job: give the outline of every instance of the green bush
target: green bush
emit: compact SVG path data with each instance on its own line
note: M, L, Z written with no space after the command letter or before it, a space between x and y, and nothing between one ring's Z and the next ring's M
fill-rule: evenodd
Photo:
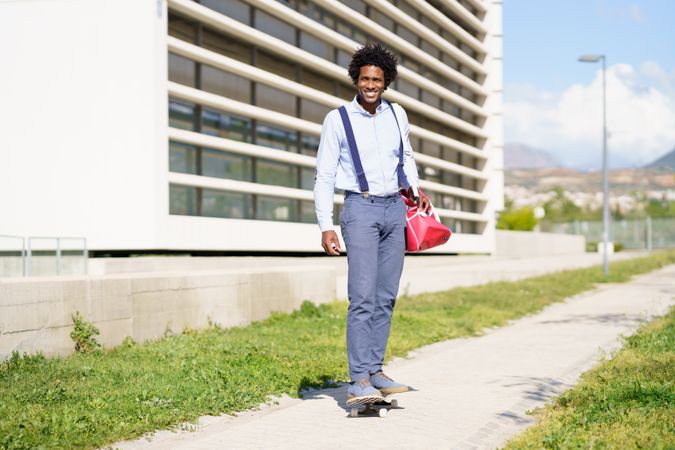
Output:
M534 213L534 209L531 207L524 207L517 209L507 209L500 214L497 225L497 229L527 231L532 231L538 223Z
M95 336L99 335L101 331L91 323L84 320L79 311L77 311L71 316L74 324L74 328L70 335L71 339L75 342L75 351L79 353L92 353L102 348L96 340Z

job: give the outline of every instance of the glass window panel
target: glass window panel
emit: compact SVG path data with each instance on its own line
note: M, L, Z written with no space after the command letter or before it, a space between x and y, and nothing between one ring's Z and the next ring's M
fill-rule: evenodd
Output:
M271 87L258 83L255 84L256 93L256 106L268 109L292 116L296 116L297 111L296 104L296 97L293 95Z
M336 64L346 69L349 65L351 61L351 56L352 55L347 52L342 50L338 50L337 55Z
M459 68L459 63L451 56L446 53L442 52L440 60L448 66L456 70L460 69Z
M460 117L461 113L461 109L459 107L452 103L444 100L441 105L441 109L446 112L454 116L459 117Z
M302 138L302 144L301 153L306 155L315 156L317 155L320 141L319 137L315 136L311 136L303 135Z
M206 91L229 98L247 103L251 103L251 82L243 77L216 69L206 65L202 65L201 82L201 88Z
M259 145L297 153L297 132L276 127L258 122L256 128L256 144Z
M222 14L245 24L250 24L249 18L250 14L249 6L241 0L200 0L201 4Z
M442 149L440 144L431 141L425 140L423 144L423 152L424 154L438 158L442 158Z
M251 64L251 50L249 46L236 39L204 27L203 31L202 42L202 46L207 49L248 64Z
M250 194L228 192L208 189L203 189L201 208L203 216L212 217L228 218L247 219L252 217L252 203Z
M425 90L421 90L421 101L423 102L427 105L438 109L440 106L440 98L436 95L432 93Z
M393 31L394 25L394 21L374 8L370 8L370 18L375 22L382 26L389 31Z
M289 61L278 56L267 53L259 50L256 57L256 67L286 78L290 80L295 80L296 64Z
M363 15L365 15L366 11L366 5L364 1L362 0L343 0L343 3L347 5L351 8Z
M397 32L398 36L410 43L417 46L418 44L419 39L417 35L410 30L403 26L399 24L397 28Z
M173 185L170 185L170 214L177 215L196 215L196 188L187 186Z
M263 32L280 39L285 42L296 45L295 38L295 29L290 25L275 18L270 15L265 13L257 9L255 11L255 28Z
M258 195L256 203L256 219L263 220L286 221L296 221L296 205L297 201L293 200L273 197L268 197Z
M291 187L297 187L297 173L294 166L288 164L262 159L258 159L256 162L256 182L263 184Z
M454 210L456 209L457 199L456 197L449 195L445 194L443 195L442 196L441 202L439 205L441 208L446 209Z
M421 40L421 46L422 50L435 58L439 59L440 57L441 52L440 51L437 47L425 40Z
M195 64L192 60L176 55L169 53L168 62L168 80L181 84L193 87L195 86Z
M312 88L317 89L323 92L331 94L334 92L335 84L334 80L311 70L303 68L301 73L302 77L302 84Z
M356 94L356 87L352 84L343 84L338 84L337 95L339 97L349 101L353 100ZM348 76L344 78L351 83L351 80Z
M243 156L217 150L207 149L203 149L202 154L202 174L206 176L230 179L235 180L248 181L252 181L252 165L251 158L247 156Z
M249 119L230 115L203 108L202 115L202 132L205 134L246 142L251 142L251 123Z
M194 146L186 144L170 141L169 162L169 171L174 172L196 174L197 170L196 158L197 150Z
M420 176L424 179L430 181L437 182L441 183L441 172L438 168L428 166L424 166L421 171Z
M313 101L305 99L301 99L301 118L310 121L322 124L327 114L330 112L331 108L325 106L317 103Z
M334 48L330 45L323 41L303 31L300 34L300 48L329 61L333 61L333 56Z
M425 26L436 33L436 34L440 34L441 30L441 27L434 21L426 16L422 14L420 22Z
M185 103L170 99L169 102L169 125L172 127L188 130L195 130L195 106L192 104Z
M399 78L396 82L398 91L415 99L417 99L419 94L419 88L415 85L405 80Z
M301 189L313 190L314 186L315 176L315 169L313 168L302 167L300 170L300 175Z
M196 41L196 24L191 20L170 13L168 20L168 35L193 43Z
M317 222L315 210L315 206L313 202L305 201L300 201L300 221L304 223L315 223Z
M414 19L417 19L419 14L417 10L413 7L409 5L407 1L398 1L396 5L401 11L405 13L409 16Z

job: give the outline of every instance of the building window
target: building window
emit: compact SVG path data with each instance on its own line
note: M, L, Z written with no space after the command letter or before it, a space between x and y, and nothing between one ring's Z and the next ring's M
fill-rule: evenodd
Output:
M318 153L318 149L320 141L319 137L303 135L302 138L302 144L301 153L307 155L316 157Z
M197 215L196 204L196 188L188 186L174 185L170 185L170 214L175 215Z
M234 180L247 181L252 181L252 162L250 157L230 153L217 150L207 149L202 150L202 175L212 177L222 178Z
M298 187L296 167L288 164L264 159L257 159L255 164L256 182L262 184L292 187Z
M169 170L173 172L193 174L197 174L197 149L192 145L174 142L170 142L169 161Z
M168 33L169 35L183 40L192 43L196 42L196 23L190 20L170 13L168 20Z
M261 50L257 50L256 55L256 61L255 63L256 67L283 77L290 80L294 80L296 71L297 63L294 63L279 56L268 53Z
M251 142L251 122L249 119L218 112L212 110L204 109L202 113L202 132L209 135L221 137L244 142Z
M189 130L195 130L196 121L195 112L195 105L170 99L169 102L169 124L171 127Z
M296 221L296 201L294 200L272 197L258 195L256 201L256 219L262 220L283 221Z
M300 188L307 190L313 190L314 186L315 176L315 169L311 168L301 167L300 170Z
M275 37L289 44L296 45L295 33L295 29L290 25L275 18L268 14L256 9L254 16L254 24L255 28L267 34Z
M306 120L317 123L323 123L326 116L331 109L323 105L310 100L305 99L301 99L301 113L300 117Z
M207 189L203 189L202 192L201 212L203 216L212 217L244 219L248 219L252 217L251 200L251 194L229 192Z
M250 47L237 39L224 35L216 31L205 28L203 30L202 45L204 48L248 64L251 64L251 54Z
M323 41L301 30L300 37L300 48L309 52L319 57L327 60L332 62L333 56L334 48Z
M168 79L173 82L192 87L195 87L195 64L192 60L176 55L169 53L168 64Z
M315 223L317 222L315 210L315 206L313 202L305 201L300 201L300 222L307 223Z
M247 25L250 25L250 9L247 4L240 0L201 0L200 2L202 5L207 7Z
M286 151L297 152L297 132L276 127L258 122L256 126L256 145L259 145Z
M209 92L242 102L251 103L251 82L245 78L210 67L211 66L201 65L201 89L205 91Z
M293 95L277 89L261 84L257 83L255 84L256 96L256 106L271 110L292 116L296 116L297 112L296 103L296 97Z

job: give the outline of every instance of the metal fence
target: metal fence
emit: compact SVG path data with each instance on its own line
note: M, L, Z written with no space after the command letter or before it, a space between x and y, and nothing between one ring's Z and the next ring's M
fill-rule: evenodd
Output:
M0 277L35 276L70 275L86 275L88 271L88 251L86 238L80 237L48 237L34 236L25 238L20 236L0 235Z
M610 220L609 238L611 242L622 244L625 249L641 249L670 248L675 247L675 218L647 218L641 219ZM580 234L585 236L587 242L602 242L602 221L574 221L565 223L549 223L541 228L553 232L571 234Z

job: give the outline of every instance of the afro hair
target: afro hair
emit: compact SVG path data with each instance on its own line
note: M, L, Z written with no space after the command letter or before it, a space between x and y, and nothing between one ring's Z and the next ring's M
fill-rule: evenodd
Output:
M369 43L358 49L352 56L348 69L349 75L355 85L357 84L361 67L371 65L377 66L383 70L384 74L384 89L386 90L390 83L394 81L397 75L397 67L398 63L396 57L385 48L377 43Z

